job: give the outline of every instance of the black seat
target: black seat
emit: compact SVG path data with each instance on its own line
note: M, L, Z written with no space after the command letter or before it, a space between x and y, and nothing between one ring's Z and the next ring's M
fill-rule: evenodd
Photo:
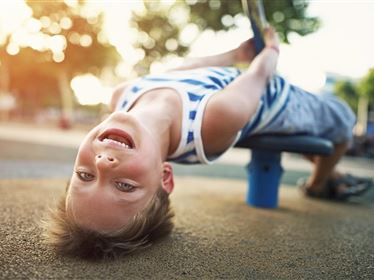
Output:
M332 153L333 149L333 145L331 141L321 138L313 136L305 135L257 135L249 137L238 142L235 146L239 148L259 149L272 151L277 152L288 152L305 154L309 154L328 155Z

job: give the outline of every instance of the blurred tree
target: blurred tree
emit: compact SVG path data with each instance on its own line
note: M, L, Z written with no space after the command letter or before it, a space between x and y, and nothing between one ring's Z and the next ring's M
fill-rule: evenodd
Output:
M32 95L35 101L44 96L51 96L56 92L60 94L64 117L70 120L74 101L70 85L71 79L78 74L89 73L100 75L101 70L106 67L112 67L116 65L120 57L114 46L110 45L102 30L103 15L99 12L88 8L84 1L78 1L70 6L62 1L48 1L26 0L27 5L32 9L32 16L27 22L23 29L32 28L33 32L29 33L25 44L17 46L18 51L9 55L9 45L17 43L13 33L10 38L1 48L2 55L7 57L1 60L7 61L10 71L10 78L12 91ZM48 102L56 103L50 98L45 98Z
M306 14L306 10L308 6L308 0L263 0L264 8L266 17L270 24L275 27L280 36L283 41L288 42L288 33L295 32L303 36L308 34L317 30L319 26L319 20L315 17L308 17ZM234 0L230 1L226 0L203 0L199 1L191 0L185 0L186 3L190 5L191 13L191 20L197 24L201 30L208 28L210 28L216 31L221 30L227 30L235 26L235 15L243 13L243 9L241 0Z
M19 110L21 110L24 117L32 115L42 109L43 105L58 107L61 107L61 97L59 96L58 83L58 78L55 74L55 72L47 72L48 62L44 61L41 53L29 47L20 48L18 55L8 55L7 60L10 79L10 91L17 97Z
M365 135L367 131L368 117L369 108L374 108L374 67L368 71L366 76L359 82L358 87L360 96L358 104L358 112L359 134Z
M370 69L365 77L360 81L359 86L359 92L361 95L362 96L368 99L369 105L374 107L374 68Z
M107 66L115 66L119 59L119 55L114 47L109 44L102 31L102 14L88 9L83 1L77 1L76 6L69 6L65 3L61 1L49 2L34 1L28 0L27 3L32 8L34 17L43 24L41 32L50 37L52 46L47 52L46 61L44 69L46 74L53 72L58 78L58 82L59 90L61 94L65 117L70 118L73 103L70 85L71 79L76 75L87 72L98 75L101 69Z
M151 1L143 0L145 8L145 12L141 13L134 13L132 20L133 26L138 29L141 33L135 46L145 51L144 60L141 60L137 66L140 73L144 73L150 66L152 62L170 53L180 56L186 53L191 42L184 42L181 38L181 33L190 30L197 29L200 33L204 30L209 29L216 31L221 30L228 30L236 26L236 20L243 11L241 0L191 0L177 1L165 4L165 1L157 0ZM317 30L319 26L318 18L306 16L306 11L308 4L308 0L264 0L265 13L268 20L278 31L282 40L288 43L288 35L293 32L303 35L308 34Z
M355 132L359 135L365 135L367 127L368 118L368 114L369 108L374 108L374 68L369 70L367 74L356 84L350 81L345 80L337 82L335 86L335 93L349 104L358 117L358 125Z
M357 112L358 101L359 99L359 95L357 87L353 82L346 80L342 80L344 81L338 81L335 85L335 91L334 89L335 94L347 102L354 112Z
M175 17L186 11L187 6L179 0L172 4L161 4L160 1L144 1L145 9L145 13L133 13L133 16L130 25L138 31L138 39L135 43L135 47L144 52L143 57L135 67L136 72L139 74L144 74L148 72L151 64L170 53L180 56L186 53L189 47L180 43L178 39L181 31L187 22L182 19L178 21Z

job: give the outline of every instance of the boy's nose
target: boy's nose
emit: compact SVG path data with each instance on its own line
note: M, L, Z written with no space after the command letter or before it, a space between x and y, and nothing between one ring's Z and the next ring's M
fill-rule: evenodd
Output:
M99 155L96 155L96 163L98 167L107 168L113 168L117 166L119 162L116 158L110 155L101 154L97 154Z

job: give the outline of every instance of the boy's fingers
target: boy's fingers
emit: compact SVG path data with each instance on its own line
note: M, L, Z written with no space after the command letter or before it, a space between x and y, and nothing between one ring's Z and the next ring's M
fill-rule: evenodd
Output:
M270 35L275 33L275 29L271 26L267 26L269 27L266 27L264 31L266 32L264 33L270 34Z

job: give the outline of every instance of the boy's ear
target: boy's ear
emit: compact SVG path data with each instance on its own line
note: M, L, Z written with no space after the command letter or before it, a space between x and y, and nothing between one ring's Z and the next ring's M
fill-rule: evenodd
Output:
M173 191L174 187L174 181L172 165L170 163L166 162L164 162L163 165L162 185L162 187L166 192L170 194Z

